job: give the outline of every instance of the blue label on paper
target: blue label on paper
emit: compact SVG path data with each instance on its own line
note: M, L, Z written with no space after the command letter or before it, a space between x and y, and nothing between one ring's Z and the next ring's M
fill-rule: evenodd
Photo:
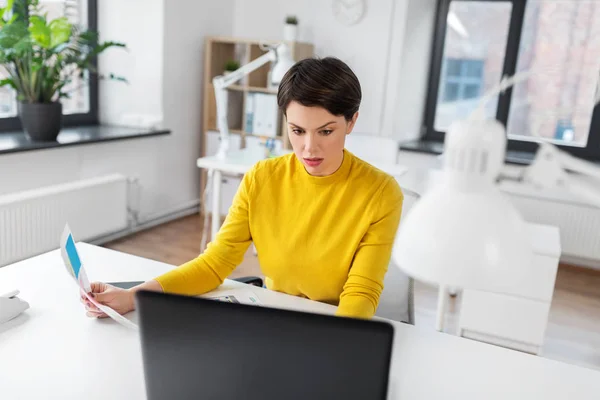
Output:
M76 278L78 278L79 273L81 266L81 262L78 254L71 234L69 234L66 243L66 251Z

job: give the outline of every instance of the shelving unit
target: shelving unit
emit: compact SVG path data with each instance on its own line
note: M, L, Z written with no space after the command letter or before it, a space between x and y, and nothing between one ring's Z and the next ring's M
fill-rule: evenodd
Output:
M205 42L204 66L203 113L201 140L201 156L207 156L207 148L215 149L215 133L210 134L211 140L208 146L209 132L217 132L216 102L214 93L213 78L224 73L224 67L227 61L235 60L244 65L267 52L261 49L261 43L272 45L279 43L272 41L264 41L227 37L206 37ZM277 95L277 90L268 89L268 75L272 64L268 63L245 77L239 83L229 87L229 96L228 101L230 108L228 113L230 134L240 136L231 139L232 146L244 148L248 145L245 137L254 138L262 135L246 132L244 124L248 94L253 92ZM286 42L290 48L292 56L296 61L307 58L312 57L314 53L314 47L311 43L291 42ZM239 183L239 177L228 177L223 180L223 197L226 204L231 202L224 198L233 197ZM279 121L275 139L279 141L284 149L290 149L283 118L281 112L277 111ZM203 171L201 175L201 188L205 187L207 172ZM208 212L202 200L201 212ZM228 206L222 203L221 210L227 210ZM203 188L200 198L204 199ZM257 141L249 141L256 145Z
M227 61L234 60L243 65L263 55L267 51L261 50L261 43L272 45L278 42L264 41L227 37L206 37L205 49L204 88L203 101L202 147L201 154L205 157L206 139L208 131L217 131L216 103L212 81L214 77L224 73L224 67ZM268 63L245 77L237 84L229 87L229 123L230 133L241 135L241 143L242 149L246 144L245 137L250 135L261 137L260 133L250 133L245 131L244 117L246 113L246 108L248 93L255 92L273 94L277 94L277 90L268 88L268 76L271 65ZM314 47L311 43L287 42L293 57L296 61L313 56ZM281 112L278 111L278 121L280 121L275 139L282 141L283 148L289 148L289 142L285 133L285 127Z

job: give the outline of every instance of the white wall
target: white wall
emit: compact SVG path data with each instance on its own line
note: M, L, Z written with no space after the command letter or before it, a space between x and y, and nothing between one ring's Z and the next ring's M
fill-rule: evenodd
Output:
M282 27L285 16L292 14L299 17L299 40L314 43L316 56L336 56L349 64L360 80L363 91L363 99L355 132L390 137L400 140L418 138L428 81L429 60L437 0L368 0L365 16L355 25L348 27L338 23L333 14L331 1L315 0L236 0L233 35L238 36L282 40Z
M126 77L130 84L114 81L104 80L99 83L100 122L119 124L128 113L137 114L162 115L163 101L161 94L163 82L164 12L164 4L162 0L103 0L98 3L98 27L101 41L126 42L127 50L116 49L108 50L99 57L99 70L105 75L112 73ZM144 18L139 14L140 10L144 10Z
M360 80L363 92L363 99L355 132L379 135L381 131L382 109L385 97L388 49L390 41L390 30L393 23L394 11L394 1L403 2L407 0L384 0L368 1L366 14L358 24L348 27L341 24L334 18L331 1L315 0L235 0L234 36L278 40L283 38L283 26L285 17L291 13L299 18L299 41L314 43L316 55L321 57L330 56L338 57L349 65Z
M164 189L156 199L159 208L166 208L169 203L179 204L199 197L199 170L195 167L196 161L200 154L202 109L204 51L204 38L210 35L231 35L233 20L233 0L206 1L190 0L177 0L177 6L165 6L164 54L163 67L163 107L164 125L173 131L170 140L162 143L154 162L156 178L164 184L160 188L169 188L165 193Z
M0 194L38 187L116 172L139 177L142 186L141 219L147 219L195 204L199 196L199 174L194 162L200 153L200 133L203 60L203 44L205 35L231 35L233 19L233 0L206 1L178 0L177 7L168 7L165 0L103 0L99 2L99 26L102 39L114 39L126 42L129 46L128 54L115 49L113 54L100 56L101 72L112 72L124 75L130 80L131 85L121 85L115 82L103 83L101 87L102 117L105 122L116 122L123 113L162 113L164 126L172 130L172 134L168 136L95 144L0 156Z
M435 15L438 0L407 0L403 19L397 14L395 26L403 31L394 34L391 48L390 75L390 81L383 119L383 133L391 132L390 136L400 140L417 139L420 135L420 129L423 121L429 77L430 58L434 33Z

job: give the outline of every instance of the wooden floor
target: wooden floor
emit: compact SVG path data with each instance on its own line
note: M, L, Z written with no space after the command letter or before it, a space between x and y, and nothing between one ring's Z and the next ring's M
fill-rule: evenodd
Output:
M558 272L543 351L545 357L600 370L600 272L562 264ZM174 221L108 244L105 246L116 250L175 265L181 264L199 255L202 235L202 219L196 215ZM437 303L437 292L435 288L418 283L415 286L415 312L416 324L434 328ZM257 259L249 249L244 260L231 277L261 275ZM461 295L452 300L446 320L446 332L453 333L456 327Z

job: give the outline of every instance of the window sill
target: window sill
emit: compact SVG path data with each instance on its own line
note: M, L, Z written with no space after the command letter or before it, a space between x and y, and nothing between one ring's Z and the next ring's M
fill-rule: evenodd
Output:
M94 125L90 126L68 127L63 128L56 141L50 142L42 142L32 141L21 131L0 133L0 154L14 153L72 146L103 142L149 137L170 134L170 130L159 130L144 128L136 128L100 125Z
M444 145L443 142L428 141L422 140L415 140L400 144L400 150L411 151L436 155L442 154ZM522 151L508 150L505 158L506 164L529 165L535 157L535 153Z

